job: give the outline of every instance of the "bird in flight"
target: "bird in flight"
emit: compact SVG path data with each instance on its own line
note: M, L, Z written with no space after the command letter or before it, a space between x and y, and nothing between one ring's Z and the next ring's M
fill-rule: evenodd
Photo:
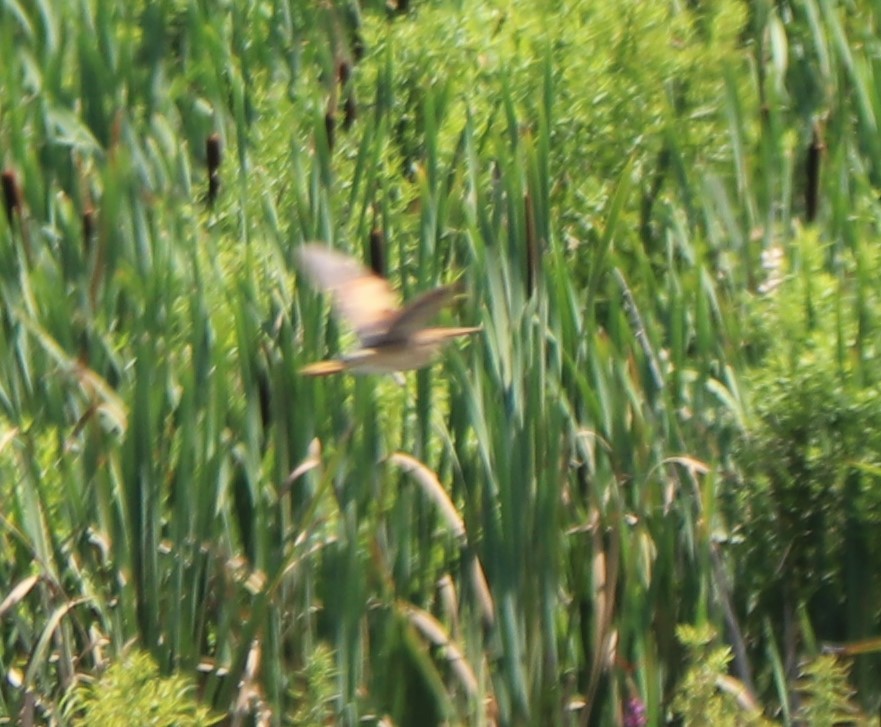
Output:
M313 376L329 375L345 371L361 374L374 373L391 373L422 368L429 365L447 342L454 338L479 332L481 327L426 327L432 318L458 294L458 286L454 284L433 289L421 295L403 307L398 307L396 296L387 280L372 273L354 259L319 243L308 243L301 246L296 254L298 266L316 287L330 294L335 313L352 327L360 342L360 348L338 358L314 363L300 369L301 373Z

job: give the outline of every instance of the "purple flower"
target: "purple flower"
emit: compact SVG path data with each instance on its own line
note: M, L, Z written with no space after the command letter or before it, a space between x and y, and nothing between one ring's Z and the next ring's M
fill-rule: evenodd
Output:
M624 708L623 727L645 727L647 724L646 711L645 706L639 697L633 696L626 701Z

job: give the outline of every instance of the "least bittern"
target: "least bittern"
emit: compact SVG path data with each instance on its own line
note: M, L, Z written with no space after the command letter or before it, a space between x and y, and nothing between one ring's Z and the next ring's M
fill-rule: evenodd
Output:
M459 288L456 284L444 286L428 291L403 307L398 307L396 297L388 281L372 273L352 258L316 243L302 245L297 254L298 265L316 287L330 294L336 314L351 326L359 339L360 348L336 359L313 363L300 370L302 374L319 376L348 371L355 373L391 373L422 368L430 364L446 342L457 337L479 332L481 327L425 327L457 294Z

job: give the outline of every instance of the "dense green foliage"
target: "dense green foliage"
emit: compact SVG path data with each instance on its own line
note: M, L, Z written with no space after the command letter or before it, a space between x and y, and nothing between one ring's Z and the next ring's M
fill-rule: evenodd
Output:
M110 727L125 727L133 724L160 727L185 727L216 724L220 719L210 717L207 709L197 704L191 697L192 687L182 676L161 677L156 666L149 657L143 654L130 654L110 666L95 682L77 685L68 694L64 701L62 713L75 725L101 724Z
M0 711L11 720L65 723L120 709L107 685L118 683L140 705L169 688L162 705L205 722L209 713L282 724L554 724L831 722L878 710L877 661L881 402L877 389L879 187L879 9L868 0L548 1L208 0L0 0L0 138L3 216L0 233ZM469 293L446 317L484 330L402 385L387 377L300 377L297 367L346 349L352 337L293 268L298 245L317 238L384 268L405 297L459 278ZM860 654L852 670L819 652L832 641L838 654Z

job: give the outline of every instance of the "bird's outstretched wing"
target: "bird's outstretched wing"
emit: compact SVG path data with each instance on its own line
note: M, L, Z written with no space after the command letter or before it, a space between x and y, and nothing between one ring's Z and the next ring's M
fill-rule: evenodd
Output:
M402 309L397 312L390 322L385 337L391 342L401 341L408 338L417 331L422 329L447 305L460 293L460 287L457 283L432 289L426 292L406 304Z
M306 243L296 253L298 265L316 287L330 294L337 315L350 325L365 348L383 340L399 313L397 299L387 280L372 273L354 259L319 243Z

